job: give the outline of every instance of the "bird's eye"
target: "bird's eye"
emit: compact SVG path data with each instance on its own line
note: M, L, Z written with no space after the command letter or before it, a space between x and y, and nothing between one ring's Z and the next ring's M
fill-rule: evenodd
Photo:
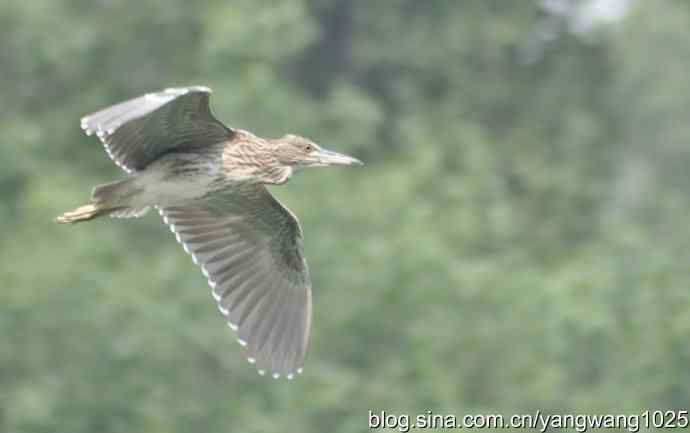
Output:
M314 148L310 145L306 145L305 147L305 151L307 152L311 152L313 149Z

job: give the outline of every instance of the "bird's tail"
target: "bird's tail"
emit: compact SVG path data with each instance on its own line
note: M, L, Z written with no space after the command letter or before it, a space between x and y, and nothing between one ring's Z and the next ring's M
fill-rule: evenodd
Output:
M74 223L90 220L105 215L111 215L117 217L129 217L142 215L149 208L145 207L139 209L128 206L131 202L131 198L139 192L135 187L132 178L127 179L106 184L95 187L92 194L91 203L80 207L74 210L57 217L56 222L61 224Z

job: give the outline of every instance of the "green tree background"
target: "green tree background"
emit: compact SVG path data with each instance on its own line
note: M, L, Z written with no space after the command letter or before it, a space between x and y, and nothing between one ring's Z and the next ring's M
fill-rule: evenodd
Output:
M645 409L687 409L690 404L690 79L690 4L681 0L632 1L623 19L607 22L590 17L591 1L319 0L255 1L3 0L0 4L0 318L0 432L366 432L367 411L453 413L635 413ZM301 218L314 286L313 340L304 374L291 382L258 376L213 305L203 277L153 213L140 220L102 220L73 227L55 226L51 218L85 201L92 186L122 176L94 138L81 135L78 119L84 114L147 91L190 83L212 86L214 112L229 124L269 137L298 132L325 146L356 155L368 164L359 170L311 170L272 190Z

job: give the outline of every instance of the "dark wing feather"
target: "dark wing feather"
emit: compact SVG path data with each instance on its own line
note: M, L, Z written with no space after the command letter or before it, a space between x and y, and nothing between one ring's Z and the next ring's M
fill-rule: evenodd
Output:
M216 193L193 205L159 209L164 220L208 279L214 297L232 329L238 331L240 344L247 347L249 361L256 364L261 374L268 371L275 377L282 375L292 378L295 373L301 373L308 344L311 318L311 285L307 265L303 256L302 233L297 219L268 192L265 186L248 186L236 191Z
M128 172L141 170L164 153L180 148L205 146L226 140L234 135L233 131L214 118L209 107L210 89L198 86L185 88L171 88L141 96L115 105L81 118L81 126L88 135L96 133L103 143L107 152L116 164Z

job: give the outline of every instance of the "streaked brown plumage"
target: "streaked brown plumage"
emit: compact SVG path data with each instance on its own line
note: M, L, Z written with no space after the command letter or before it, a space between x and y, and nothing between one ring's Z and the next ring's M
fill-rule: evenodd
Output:
M168 89L123 102L84 117L80 123L88 135L97 134L113 161L131 175L126 179L94 188L91 203L57 217L57 223L74 223L102 216L131 217L143 215L151 206L156 207L168 226L208 279L212 294L231 329L238 332L240 344L247 347L249 362L256 363L261 375L268 371L276 378L283 375L290 379L302 370L309 339L311 316L311 286L307 264L303 256L302 232L296 217L270 194L264 184L284 184L296 170L309 166L360 165L360 161L348 156L325 150L303 137L287 135L279 139L262 139L246 131L227 127L213 117L209 107L210 89L202 87Z

